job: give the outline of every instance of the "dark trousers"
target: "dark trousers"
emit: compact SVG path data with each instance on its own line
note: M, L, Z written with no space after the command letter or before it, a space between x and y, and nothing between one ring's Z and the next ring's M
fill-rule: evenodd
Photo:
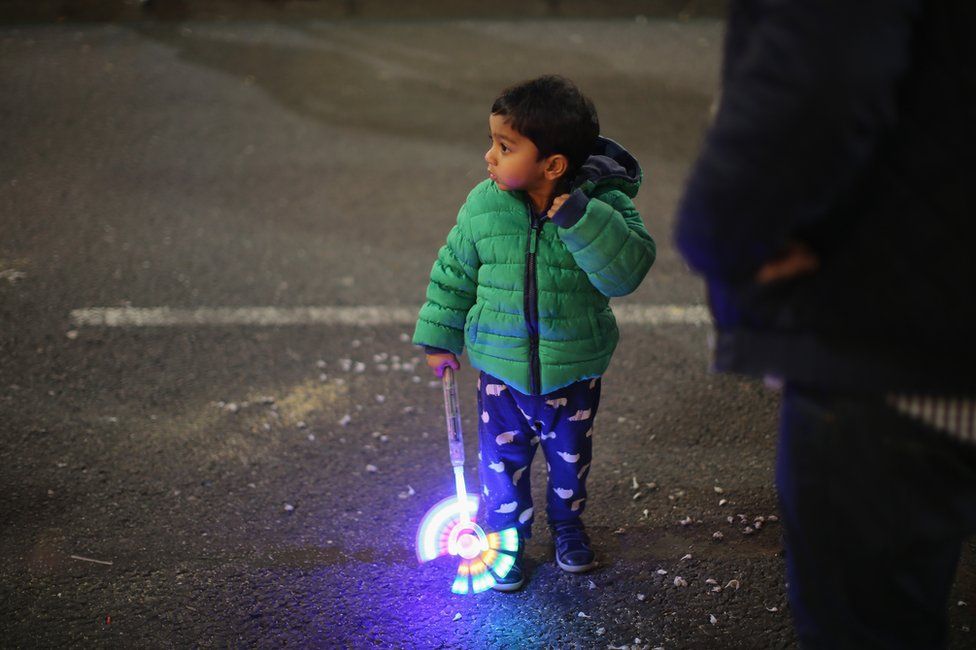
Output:
M526 537L530 537L534 514L530 485L531 464L537 447L542 447L548 470L547 501L547 519L550 524L579 522L587 500L586 482L592 458L593 423L599 406L601 387L600 377L577 382L546 395L534 396L526 395L506 385L500 380L482 372L479 379L478 403L480 448L479 457L485 519L489 528L496 531L515 526Z
M964 539L976 530L976 450L890 409L880 396L846 395L788 386L783 400L777 468L777 484L786 535L788 593L797 631L804 648L937 648L945 646L947 601Z

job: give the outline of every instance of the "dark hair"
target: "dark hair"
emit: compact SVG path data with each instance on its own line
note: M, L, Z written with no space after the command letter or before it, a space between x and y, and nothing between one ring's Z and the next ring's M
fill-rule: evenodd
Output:
M518 83L504 90L494 101L491 108L491 114L506 117L510 126L533 142L539 151L540 159L555 154L565 155L570 163L567 175L571 179L590 153L599 134L599 122L594 104L584 96L572 81L557 75L548 75Z

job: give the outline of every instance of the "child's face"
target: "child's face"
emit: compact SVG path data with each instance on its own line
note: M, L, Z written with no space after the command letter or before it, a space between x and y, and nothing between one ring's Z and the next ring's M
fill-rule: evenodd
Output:
M492 114L489 119L490 135L490 147L484 157L488 165L489 176L501 190L522 190L530 192L540 188L546 181L546 159L539 160L539 151L532 141L519 133L508 124L505 117Z

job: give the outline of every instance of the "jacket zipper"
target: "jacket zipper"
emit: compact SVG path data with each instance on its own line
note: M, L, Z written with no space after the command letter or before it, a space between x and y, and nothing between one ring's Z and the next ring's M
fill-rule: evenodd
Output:
M539 356L538 297L536 259L538 241L543 221L537 217L529 205L530 221L526 254L526 271L524 287L524 310L526 323L530 344L530 386L531 394L536 395L541 394L541 364Z

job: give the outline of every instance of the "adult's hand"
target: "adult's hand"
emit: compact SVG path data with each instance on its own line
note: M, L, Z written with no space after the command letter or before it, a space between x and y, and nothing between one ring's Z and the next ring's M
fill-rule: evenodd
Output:
M755 277L756 282L760 284L767 284L778 281L790 279L803 275L814 273L820 267L820 261L816 254L806 245L794 242L789 246L784 254L766 263L760 268Z

